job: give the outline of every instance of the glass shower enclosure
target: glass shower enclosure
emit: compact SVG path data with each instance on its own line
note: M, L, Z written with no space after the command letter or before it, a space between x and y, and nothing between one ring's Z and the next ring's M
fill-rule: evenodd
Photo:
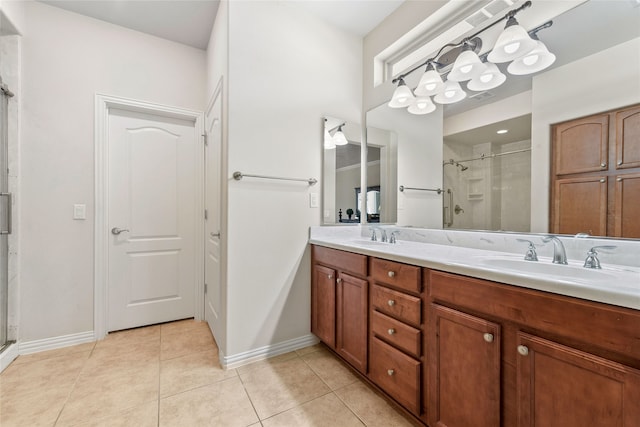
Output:
M8 188L8 99L13 95L0 79L0 353L8 343L8 236L11 232L11 195Z

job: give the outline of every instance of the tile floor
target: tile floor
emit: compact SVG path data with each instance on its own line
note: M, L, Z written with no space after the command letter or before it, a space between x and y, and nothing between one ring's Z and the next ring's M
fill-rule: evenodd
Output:
M397 427L414 425L357 377L331 353L320 345L310 347L238 368L225 371L219 367L217 347L206 324L192 319L109 334L103 341L18 357L0 376L0 426L99 426L112 427L191 426L336 427L364 426Z

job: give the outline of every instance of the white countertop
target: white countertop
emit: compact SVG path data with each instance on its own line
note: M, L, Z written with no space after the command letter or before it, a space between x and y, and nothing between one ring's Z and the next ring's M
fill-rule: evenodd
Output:
M539 262L522 260L526 247L519 253L483 249L399 239L396 244L373 242L369 239L369 229L364 227L311 227L310 243L318 245L458 274L533 289L640 310L640 267L602 263L602 270L583 268L583 260L568 259L568 265L552 264L551 257L539 256ZM401 230L401 234L408 236L413 230L390 226L388 230ZM508 235L514 240L520 235ZM478 233L477 238L481 238L482 233Z

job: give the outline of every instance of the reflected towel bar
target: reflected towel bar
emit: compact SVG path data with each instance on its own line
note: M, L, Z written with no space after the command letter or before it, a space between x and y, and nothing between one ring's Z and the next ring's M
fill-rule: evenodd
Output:
M236 180L240 180L244 177L249 177L267 179L279 180L294 181L306 182L310 185L315 185L318 181L314 178L309 178L305 179L299 178L294 178L280 177L260 175L248 174L244 174L241 172L237 171L233 173L233 178Z
M422 188L406 187L402 185L399 188L400 192L404 192L404 190L413 190L426 191L437 192L435 193L440 194L444 191L443 190L439 188L436 189Z

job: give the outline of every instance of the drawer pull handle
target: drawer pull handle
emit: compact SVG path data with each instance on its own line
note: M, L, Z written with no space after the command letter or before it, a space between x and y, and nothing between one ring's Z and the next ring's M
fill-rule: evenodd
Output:
M388 305L391 307L395 305L395 301L390 299L389 301L388 299Z
M519 354L523 356L527 356L529 354L529 350L527 346L521 345L520 344L517 348Z
M393 271L388 271L388 277L392 278L395 277L395 272Z
M395 372L394 371L393 369L389 369L387 372L387 373L389 376L393 376Z
M395 334L396 330L395 332L395 329L391 328L389 329L388 330L388 334L391 335Z
M484 333L483 337L485 341L489 343L493 342L494 338L494 335L490 333Z

